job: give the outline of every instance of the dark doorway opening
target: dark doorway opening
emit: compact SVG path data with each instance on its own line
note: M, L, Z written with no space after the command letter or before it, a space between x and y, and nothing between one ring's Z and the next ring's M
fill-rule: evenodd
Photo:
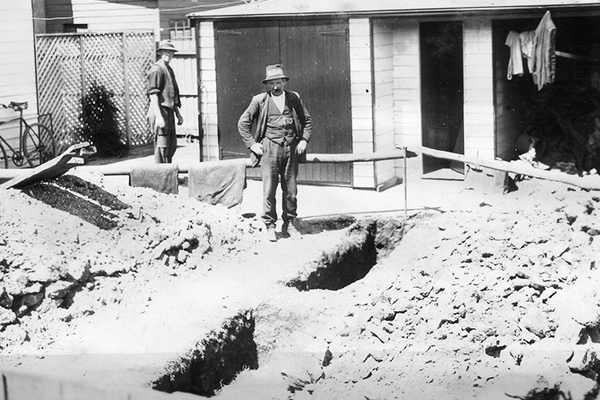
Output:
M421 76L422 100L422 133L423 145L434 149L464 154L463 113L464 96L463 71L463 27L461 21L443 21L420 23ZM423 170L425 178L443 178L462 177L464 164L423 155Z
M505 44L510 31L521 34L535 31L541 22L542 12L535 17L493 20L492 29L494 63L495 139L496 157L505 160L520 160L530 163L538 168L546 168L570 174L586 174L593 171L600 171L600 85L600 10L578 14L553 11L551 17L556 29L554 66L554 79L538 88L530 66L530 58L524 56L522 74L512 74L509 80L507 73L512 48Z

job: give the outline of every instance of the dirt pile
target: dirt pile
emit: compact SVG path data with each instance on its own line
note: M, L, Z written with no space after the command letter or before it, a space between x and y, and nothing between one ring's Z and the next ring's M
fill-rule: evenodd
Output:
M320 309L301 311L303 303L314 304L308 297L298 297L293 308L266 308L257 312L259 336L275 341L273 327L261 331L261 317L275 323L271 315L289 316L288 335L284 344L272 346L271 353L280 353L269 379L255 371L239 378L245 389L254 381L277 380L277 367L293 398L346 399L377 399L400 398L423 399L504 398L585 399L598 398L600 308L598 263L600 195L545 182L523 182L519 194L488 199L478 209L420 213L412 217L400 245L377 265L363 280L336 292L315 291L322 305ZM241 393L233 387L223 390L223 399L234 398ZM308 351L311 357L298 356Z
M599 390L600 314L600 194L536 180L521 182L517 191L503 196L483 196L478 207L415 212L405 226L390 216L373 221L351 219L335 223L335 232L304 226L304 239L262 243L258 218L246 218L222 207L206 205L195 200L158 194L148 189L111 186L95 175L84 176L84 181L70 175L45 187L29 188L29 194L11 189L0 193L3 212L0 216L0 355L62 351L100 322L105 333L129 324L142 324L135 339L186 329L198 313L233 316L240 309L251 309L259 369L244 369L233 383L217 392L217 398L256 398L385 399L394 397L420 399L504 398L508 395L524 398L554 398L561 394L573 399L596 398ZM376 266L355 268L357 283L346 282L325 288L313 283L325 279L330 282L349 268L345 258ZM52 207L36 199L66 191L68 202ZM86 210L82 216L68 214L69 208ZM143 326L156 326L156 332L143 330ZM461 195L475 197L472 191Z
M0 192L0 199L3 209L0 219L0 325L4 334L0 337L0 349L5 353L10 353L24 345L32 350L47 350L55 340L48 336L48 326L55 320L65 323L92 314L109 303L120 303L128 284L175 275L189 269L202 269L206 254L243 251L244 246L234 249L240 237L255 230L251 222L235 215L220 207L212 207L184 197L176 201L147 189L112 188L112 193L101 188L102 180L99 176L86 175L86 181L74 175L66 175L53 182L41 183L27 187L23 191L11 190Z

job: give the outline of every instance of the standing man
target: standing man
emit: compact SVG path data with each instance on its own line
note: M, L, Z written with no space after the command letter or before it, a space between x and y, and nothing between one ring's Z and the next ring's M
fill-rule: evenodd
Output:
M266 78L262 81L266 86L267 92L254 96L238 122L238 129L246 146L251 152L251 156L260 160L263 185L263 212L262 219L266 227L267 238L273 242L277 240L275 229L277 219L275 194L278 184L281 179L282 195L282 234L287 237L300 235L292 223L297 215L297 186L298 160L305 152L307 144L311 137L312 129L311 119L298 94L284 89L285 85L289 79L284 73L280 64L266 66ZM254 134L251 128L255 125Z
M151 130L154 135L154 154L156 163L171 163L172 159L177 147L177 141L175 121L175 117L177 117L177 124L180 125L184 122L179 110L181 106L178 86L175 77L174 73L169 64L177 50L169 40L164 40L160 42L157 52L160 58L152 67L148 74L148 93L150 100L150 104L147 115Z

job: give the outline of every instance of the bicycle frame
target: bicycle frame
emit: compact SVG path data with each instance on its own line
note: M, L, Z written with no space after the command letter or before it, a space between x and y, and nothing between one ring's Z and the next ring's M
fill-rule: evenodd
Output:
M0 121L0 126L13 123L14 121L19 121L18 147L15 149L10 144L4 137L0 135L0 140L4 145L12 154L11 160L16 166L20 166L24 164L25 158L22 152L23 140L23 136L22 134L29 125L22 116L22 111L20 111L19 116L5 121Z
M50 158L54 157L55 145L54 139L52 136L52 131L45 126L39 123L34 123L30 124L23 116L23 112L27 107L27 102L17 103L12 102L7 106L3 104L1 106L5 108L10 108L15 112L20 114L16 117L0 121L0 126L18 121L19 133L18 139L19 143L18 147L13 147L5 138L0 135L0 156L4 157L4 167L8 169L8 160L11 159L13 164L18 167L22 166L26 161L33 168L36 164L44 161L40 153L35 153L41 148L43 152L43 147L38 148L37 144L33 150L34 154L33 159L30 152L28 140L40 140L41 137L28 136L28 132L46 133L49 138L51 151L48 153ZM4 146L12 152L12 156L9 158Z

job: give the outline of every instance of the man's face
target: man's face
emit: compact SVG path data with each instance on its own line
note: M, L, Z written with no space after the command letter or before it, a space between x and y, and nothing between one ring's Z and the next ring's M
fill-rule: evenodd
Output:
M160 50L160 55L161 59L168 63L171 61L174 56L175 52L176 51L168 50Z
M277 96L281 95L283 92L283 90L287 81L283 79L276 79L265 82L269 91L273 94Z

